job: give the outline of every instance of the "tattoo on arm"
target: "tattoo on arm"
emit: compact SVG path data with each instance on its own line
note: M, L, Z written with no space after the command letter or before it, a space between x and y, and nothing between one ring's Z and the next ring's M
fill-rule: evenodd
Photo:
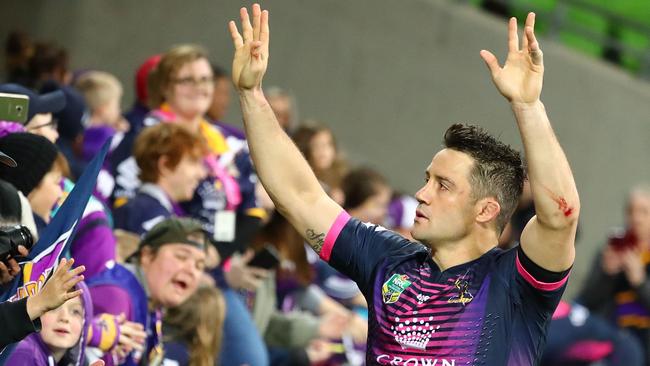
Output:
M305 233L307 241L308 241L310 245L316 252L316 253L320 254L324 243L325 235L324 233L318 233L312 229L307 229Z

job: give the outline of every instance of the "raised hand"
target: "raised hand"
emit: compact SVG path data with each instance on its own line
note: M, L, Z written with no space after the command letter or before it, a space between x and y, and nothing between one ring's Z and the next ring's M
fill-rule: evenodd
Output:
M242 34L240 34L234 21L229 21L229 28L235 49L233 61L232 74L234 84L237 89L241 90L260 89L263 77L267 68L269 53L269 37L268 14L267 10L262 11L259 4L254 4L252 8L253 20L252 26L250 21L248 12L246 8L241 8L240 11Z
M81 266L71 269L75 259L70 259L62 258L56 270L39 293L29 297L27 301L27 311L32 320L40 316L47 311L54 310L67 301L82 294L82 289L74 290L75 285L83 280L84 276L81 273L85 271L85 267Z
M535 13L529 13L526 20L522 44L520 49L518 37L516 17L509 20L508 39L508 54L504 66L500 67L497 59L490 51L482 50L480 54L490 70L493 81L500 93L512 103L521 103L530 104L539 101L543 82L543 55L534 33Z

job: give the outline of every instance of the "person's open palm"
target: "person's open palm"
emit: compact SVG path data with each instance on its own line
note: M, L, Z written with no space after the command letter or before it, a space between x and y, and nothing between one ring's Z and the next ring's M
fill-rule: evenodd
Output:
M229 21L229 28L235 49L232 71L233 82L236 88L242 90L247 90L261 88L262 79L267 68L269 53L269 37L268 14L267 10L262 11L258 3L252 6L253 22L251 25L247 9L241 7L240 14L242 33L240 34L234 21Z
M500 67L497 59L490 51L482 50L480 54L490 70L493 81L500 93L512 103L533 103L539 100L542 88L544 67L542 53L534 33L535 13L529 13L526 20L523 41L520 49L516 18L511 18L509 22L508 37L508 54L504 66Z

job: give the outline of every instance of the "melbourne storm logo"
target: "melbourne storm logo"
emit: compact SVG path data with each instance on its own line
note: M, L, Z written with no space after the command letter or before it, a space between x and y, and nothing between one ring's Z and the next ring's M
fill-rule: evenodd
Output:
M469 285L468 281L459 278L455 281L454 285L459 292L458 295L453 296L448 299L448 303L460 303L464 305L472 301L474 296L468 290Z

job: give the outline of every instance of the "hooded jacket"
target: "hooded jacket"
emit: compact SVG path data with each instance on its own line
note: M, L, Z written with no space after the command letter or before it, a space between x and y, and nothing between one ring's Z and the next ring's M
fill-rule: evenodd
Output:
M49 366L53 365L62 366L83 366L87 364L85 357L85 343L89 325L93 316L92 303L89 290L83 281L77 284L76 288L82 290L81 300L84 310L84 321L81 328L81 335L76 345L69 349L57 364L49 348L43 341L39 333L32 334L17 344L6 363L7 366L17 365Z

